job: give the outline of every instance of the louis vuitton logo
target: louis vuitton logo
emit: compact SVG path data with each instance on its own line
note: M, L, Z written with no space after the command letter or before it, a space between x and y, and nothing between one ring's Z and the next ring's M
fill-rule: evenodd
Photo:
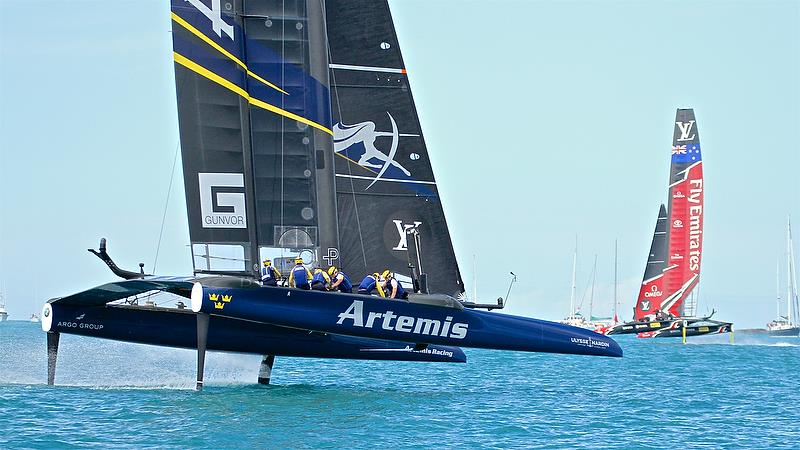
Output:
M419 221L414 221L413 224L403 224L402 220L393 220L398 232L400 239L397 246L393 247L393 250L399 250L403 251L408 250L407 245L407 233L411 230L415 229L423 223Z
M680 136L676 141L689 141L695 139L696 134L692 133L693 127L696 121L692 120L688 122L675 122L680 131Z

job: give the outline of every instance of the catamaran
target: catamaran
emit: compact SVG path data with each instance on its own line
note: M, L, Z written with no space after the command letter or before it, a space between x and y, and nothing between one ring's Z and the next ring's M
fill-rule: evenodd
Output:
M712 320L711 315L701 318L685 312L685 303L699 283L702 251L704 199L704 186L702 160L698 129L693 109L677 109L672 143L669 188L669 207L660 206L642 283L633 314L633 320L610 328L606 334L638 333L640 337L655 337L688 336L729 332L733 329L731 323Z
M611 339L592 332L547 321L478 310L502 309L504 301L483 304L459 300L464 289L387 1L371 0L241 1L222 4L217 0L171 0L172 35L183 170L194 268L193 276L157 276L119 268L108 254L105 238L94 252L121 280L48 301L42 309L42 325L48 340L48 383L54 384L59 335L65 333L197 350L197 390L202 388L206 350L263 354L258 382L268 385L276 356L443 362L466 362L461 347L621 357L621 348ZM413 292L407 300L393 300L364 295L261 286L257 279L261 261L270 256L283 273L298 256L310 267L336 266L355 278L384 268L413 281Z
M777 318L771 322L767 324L767 333L771 336L783 337L800 335L800 320L798 320L798 314L800 314L800 305L798 299L796 276L790 218L787 221L787 270L786 311L786 315L781 315L781 306L779 269L777 279L778 290L777 301Z

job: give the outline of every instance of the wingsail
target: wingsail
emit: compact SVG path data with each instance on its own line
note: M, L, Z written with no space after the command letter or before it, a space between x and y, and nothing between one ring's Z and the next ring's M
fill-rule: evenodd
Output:
M702 249L704 187L701 152L696 120L693 109L678 109L676 115L671 154L668 210L661 205L642 284L634 313L634 321L654 316L660 311L676 317L683 315L683 305L686 298L699 281Z
M669 235L667 269L664 273L664 289L667 295L659 309L675 316L683 316L683 306L686 298L699 281L702 252L703 228L704 186L702 161L699 134L693 109L678 109L676 115L672 149L669 191Z
M212 271L216 268L236 269L247 275L258 270L259 248L268 247L307 250L312 263L319 258L319 248L338 247L337 239L331 134L330 103L324 17L321 2L231 2L222 8L217 0L209 6L199 0L172 0L173 43L182 156L190 233L196 269ZM227 251L219 255L214 254L215 249Z

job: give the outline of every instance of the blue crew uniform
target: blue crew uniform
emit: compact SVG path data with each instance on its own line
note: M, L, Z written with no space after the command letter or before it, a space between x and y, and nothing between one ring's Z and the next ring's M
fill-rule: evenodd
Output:
M371 295L376 289L381 297L385 297L382 289L379 283L379 277L377 273L376 274L368 275L363 279L358 289L358 293L361 294Z
M307 268L300 263L298 263L291 271L289 280L290 284L299 289L307 290L311 290L310 278L311 280L311 275Z
M279 280L281 276L277 269L270 265L268 266L262 267L261 274L261 280L263 286L277 286Z
M352 293L353 286L348 276L340 271L333 277L333 282L335 285L334 289L338 290L344 293Z
M391 298L400 299L408 299L408 294L405 290L400 282L393 277L387 280L385 291L386 291L387 297ZM393 290L395 293L394 297L392 294Z
M321 291L327 291L330 279L327 273L320 269L316 269L311 281L311 289Z

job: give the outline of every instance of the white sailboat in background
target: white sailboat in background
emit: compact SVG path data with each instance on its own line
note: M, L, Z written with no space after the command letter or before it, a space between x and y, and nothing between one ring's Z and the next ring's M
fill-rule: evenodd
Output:
M607 330L617 325L619 323L617 309L618 305L617 292L617 265L618 267L617 258L618 258L617 251L617 242L615 239L614 250L614 272L613 295L612 317L596 317L592 315L592 310L590 307L590 321L594 326L593 330L604 335ZM595 269L596 267L596 258L595 260Z
M3 322L7 320L8 316L2 290L0 290L0 322Z
M577 247L577 236L576 241L575 250L573 256L573 262L572 277L569 315L564 319L560 321L560 323L576 327L587 329L594 330L595 326L584 317L579 311L575 304L576 284ZM596 260L595 262L595 270L596 268Z
M787 219L787 285L786 308L786 315L781 315L780 276L780 264L778 263L776 278L777 290L777 318L771 322L767 324L767 331L770 336L778 336L783 337L800 335L800 321L798 317L800 306L798 302L797 286L790 218Z

